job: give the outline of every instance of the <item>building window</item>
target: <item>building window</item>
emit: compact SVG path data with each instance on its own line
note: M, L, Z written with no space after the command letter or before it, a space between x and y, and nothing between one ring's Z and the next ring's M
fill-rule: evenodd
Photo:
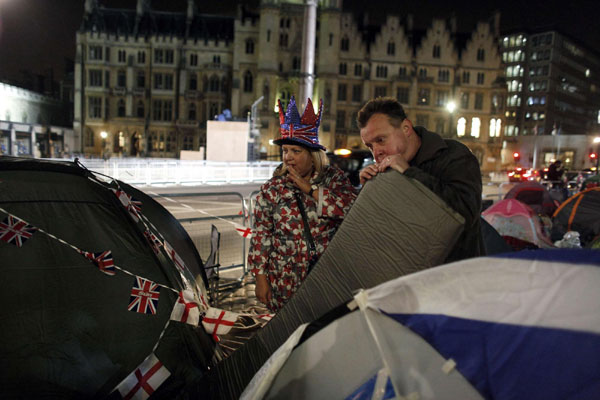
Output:
M448 99L448 91L437 91L436 104L437 107L445 107Z
M387 76L388 71L387 66L377 66L376 69L376 77L381 78L386 78Z
M165 63L168 64L173 64L174 62L174 51L170 49L166 49L168 50L165 50Z
M194 103L190 103L188 107L188 120L195 121L196 119L196 104Z
M340 47L341 51L349 51L349 40L346 36L341 39Z
M88 147L93 147L94 145L94 133L91 129L87 129L89 130L86 130L85 141L85 146Z
M463 117L462 117L458 119L457 124L457 136L461 137L465 135L466 127L466 119Z
M183 138L183 150L193 150L193 136L191 135L185 135Z
M469 93L467 93L463 92L462 94L461 92L460 107L463 109L468 109L469 107Z
M245 43L245 48L246 54L254 54L254 42L252 39L248 39Z
M346 101L347 97L347 88L346 84L338 84L338 95L337 97L338 101Z
M246 71L246 73L244 75L244 86L243 88L245 93L251 93L253 90L253 77L251 72L250 71Z
M191 73L190 76L189 86L189 90L195 91L196 90L197 90L198 85L197 74L195 73Z
M137 76L137 88L144 88L145 86L145 72L143 71L138 71Z
M271 34L271 30L267 30L267 36L266 41L269 42L270 42Z
M281 33L279 39L279 46L285 48L288 46L288 34L286 33Z
M126 61L126 51L124 50L118 50L118 62L121 63L125 63Z
M383 86L376 86L374 92L374 97L386 97L387 95L387 87Z
M399 70L399 77L406 77L407 75L407 68L405 67L400 67Z
M433 58L438 58L438 60L441 56L441 49L439 45L434 45L433 48Z
M104 78L104 87L108 88L109 87L110 79L110 71L105 71Z
M501 119L496 119L492 118L490 121L489 137L499 137L500 135L501 123Z
M397 90L397 100L402 104L408 104L409 102L409 88L407 87L398 87Z
M355 76L361 76L362 74L362 64L355 64L354 73Z
M484 61L485 59L485 50L481 48L477 50L477 61Z
M145 64L145 52L143 51L138 51L137 56L137 60L138 64Z
M214 55L213 58L213 63L217 65L219 65L221 62L220 56L218 55Z
M392 56L395 55L395 43L391 41L389 41L387 47L387 54Z
M355 102L361 102L362 100L362 85L358 84L359 85L353 85L352 96L352 101Z
M119 70L117 73L117 87L120 88L125 88L126 86L126 72L123 70Z
M478 110L482 110L483 108L483 93L475 93L474 109Z
M117 106L117 116L120 117L125 117L125 102L123 99L119 99Z
M471 123L471 136L477 138L479 138L480 134L480 127L481 123L480 118L476 117L473 117Z
M198 55L196 54L190 54L190 66L197 66L198 64Z
M484 83L484 73L477 73L477 84L479 85L483 85Z
M462 74L462 83L467 84L471 83L470 82L470 72L466 71L465 70Z
M427 69L423 68L420 68L418 74L419 78L426 78L427 76Z
M420 89L419 91L419 95L417 104L420 105L429 105L430 103L430 89Z
M159 49L155 49L154 52L154 63L161 64L164 62L164 55L163 50Z
M88 102L88 112L89 110L88 116L91 118L101 118L102 116L102 98L100 97L89 97Z
M173 75L169 73L155 73L154 76L154 89L163 90L172 90L173 88Z
M100 70L89 70L89 86L94 87L102 87L102 71Z
M292 60L292 70L296 71L300 71L301 69L301 58L297 56L294 56Z
M441 82L449 82L449 70L439 70L438 73L438 81Z
M339 75L346 75L347 73L347 64L345 63L340 63L339 66Z
M141 101L138 101L136 109L136 114L138 118L144 118L145 116L145 109L144 102L140 100Z
M218 76L212 75L209 81L209 91L212 92L219 92L220 84Z
M336 127L339 128L345 128L345 111L343 110L338 110L336 116Z
M172 107L173 105L171 100L154 100L152 106L152 119L156 121L172 121Z
M103 58L102 56L103 50L102 46L90 46L89 49L89 59L92 60L102 60Z

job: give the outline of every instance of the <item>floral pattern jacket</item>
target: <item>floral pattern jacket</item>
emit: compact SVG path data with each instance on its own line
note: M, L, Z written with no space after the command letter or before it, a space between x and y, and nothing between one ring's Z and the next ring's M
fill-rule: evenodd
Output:
M268 276L272 292L272 301L267 305L270 310L275 312L281 308L298 288L306 276L310 258L309 247L305 237L302 217L294 193L298 193L303 201L317 253L319 257L327 247L356 197L356 192L349 180L339 168L328 166L318 182L316 174L310 180L311 184L319 185L318 201L300 191L284 176L273 177L262 186L256 200L254 215L255 228L251 239L248 257L248 265L254 275L264 274Z

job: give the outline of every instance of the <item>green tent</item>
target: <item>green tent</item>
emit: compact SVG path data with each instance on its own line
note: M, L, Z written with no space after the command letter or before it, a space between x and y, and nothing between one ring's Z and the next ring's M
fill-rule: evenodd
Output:
M190 382L200 379L222 355L202 327L170 319L180 295L185 288L199 304L205 295L205 277L202 262L191 240L179 223L161 206L145 194L121 182L93 174L76 162L53 162L0 156L0 272L4 286L1 296L0 367L0 398L62 398L117 397L129 395L115 388L128 376L137 378L136 369L149 357L160 361L163 375L168 377L160 382L147 380L130 389L154 391L154 397L171 398ZM149 374L142 371L142 379L150 378Z

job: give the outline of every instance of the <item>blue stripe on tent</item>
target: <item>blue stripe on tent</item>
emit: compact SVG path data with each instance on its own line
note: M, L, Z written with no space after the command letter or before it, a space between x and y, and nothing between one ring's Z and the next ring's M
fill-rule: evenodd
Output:
M368 380L362 385L354 392L345 399L347 400L368 400L372 399L374 392L376 382L377 378L377 374L376 374ZM390 378L388 377L386 382L385 391L382 400L392 399L396 397Z
M510 253L505 253L497 255L491 255L488 257L497 258L501 258L520 259L546 261L563 262L573 264L585 264L600 265L600 251L589 249L547 249L545 250L526 250Z
M496 399L600 399L600 335L567 330L492 323L432 314L387 314L408 327L429 342L444 358L456 361L458 370L484 397Z

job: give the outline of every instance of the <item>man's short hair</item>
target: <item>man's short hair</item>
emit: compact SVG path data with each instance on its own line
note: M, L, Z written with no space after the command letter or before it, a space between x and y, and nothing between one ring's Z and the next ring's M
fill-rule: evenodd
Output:
M389 97L377 97L367 102L360 110L357 115L357 123L360 130L365 127L368 121L374 114L379 113L387 115L392 126L398 127L403 120L407 118L406 114L402 106L395 98Z

